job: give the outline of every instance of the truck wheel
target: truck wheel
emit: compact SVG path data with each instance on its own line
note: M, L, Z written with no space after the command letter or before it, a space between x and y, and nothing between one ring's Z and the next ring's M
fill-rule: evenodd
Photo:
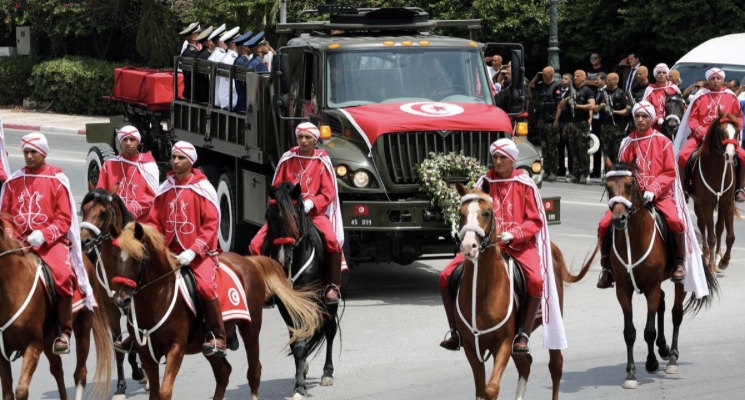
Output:
M96 186L103 163L108 160L114 158L116 154L109 144L100 144L91 147L86 158L87 174L87 178L91 185Z
M223 251L233 251L241 249L234 249L237 237L236 232L236 192L237 188L235 175L231 172L225 172L220 175L216 189L219 207L221 215L220 226L218 233L218 244Z

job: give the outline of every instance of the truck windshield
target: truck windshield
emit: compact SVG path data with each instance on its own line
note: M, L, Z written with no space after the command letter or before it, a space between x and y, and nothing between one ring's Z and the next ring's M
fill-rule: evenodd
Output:
M481 54L477 49L429 49L397 47L380 50L352 51L328 53L326 61L326 103L329 108L340 108L379 103L426 101L432 101L493 104L492 90Z

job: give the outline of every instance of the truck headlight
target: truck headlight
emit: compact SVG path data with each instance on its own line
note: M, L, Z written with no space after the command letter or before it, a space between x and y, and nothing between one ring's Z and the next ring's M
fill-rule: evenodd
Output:
M531 169L533 173L537 174L541 172L542 168L540 161L536 161L531 165Z
M347 175L348 170L346 166L346 165L341 164L336 167L336 173L338 177L343 177Z
M370 183L370 177L368 173L365 171L361 170L356 172L353 175L353 182L356 187L361 188L367 187Z

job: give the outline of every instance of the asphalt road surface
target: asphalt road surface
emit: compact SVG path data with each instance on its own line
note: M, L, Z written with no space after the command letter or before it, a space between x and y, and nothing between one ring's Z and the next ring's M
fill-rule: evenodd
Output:
M693 318L685 317L680 332L680 371L678 375L648 374L644 369L646 345L643 339L644 299L639 294L634 301L637 336L635 355L639 388L634 390L622 390L626 362L622 315L613 290L597 290L594 285L600 266L594 266L584 281L565 289L565 324L569 347L564 352L564 370L561 386L561 398L573 399L739 399L745 392L745 346L743 342L745 291L745 228L741 220L735 223L737 237L730 268L719 278L722 294L713 306ZM417 262L405 267L394 265L362 265L354 269L341 325L341 343L337 340L334 350L335 384L330 387L320 387L323 357L312 359L308 378L310 399L474 399L473 379L463 351L450 353L437 346L448 328L437 288L437 277L447 260ZM597 222L606 208L601 184L596 180L590 184L547 183L542 190L543 195L561 195L561 224L550 226L550 236L562 250L573 271L578 271L584 258L593 247ZM283 399L292 396L294 367L292 359L285 356L286 330L276 309L265 309L261 340L261 359L263 367L260 399ZM50 135L49 163L62 167L70 179L76 200L81 201L86 189L84 160L89 147L82 136ZM174 399L205 399L213 397L214 381L209 365L202 356L190 356L185 359L175 385ZM527 398L550 399L551 383L547 367L548 353L541 349L541 335L537 332L532 343L534 361L527 391ZM245 352L241 349L228 355L233 371L226 397L230 399L248 399ZM46 359L42 358L31 385L31 399L59 398ZM12 167L18 169L23 163L18 144L21 132L5 131ZM513 398L517 384L515 368L510 364L503 378L501 398ZM63 356L68 394L74 395L72 380L74 356ZM129 379L129 399L148 399L148 394L142 385ZM20 360L12 364L16 383L21 365ZM667 312L666 327L669 342L672 325ZM662 285L672 299L672 283ZM91 369L94 364L93 355L88 364Z

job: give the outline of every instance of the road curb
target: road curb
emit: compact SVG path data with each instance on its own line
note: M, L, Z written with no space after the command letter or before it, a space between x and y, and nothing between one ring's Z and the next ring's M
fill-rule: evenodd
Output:
M21 130L30 131L37 131L43 133L58 133L67 134L86 135L86 129L66 128L61 127L45 126L33 125L19 124L5 123L3 124L4 128L9 129Z

